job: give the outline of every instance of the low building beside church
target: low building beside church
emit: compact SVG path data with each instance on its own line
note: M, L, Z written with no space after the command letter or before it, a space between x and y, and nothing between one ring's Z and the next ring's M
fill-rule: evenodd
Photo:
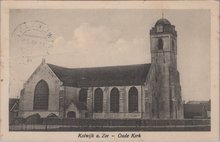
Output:
M54 114L61 118L78 118L101 119L183 119L183 107L181 95L181 89L179 75L177 68L177 33L174 26L166 19L162 18L157 21L150 31L151 63L132 65L100 67L86 68L68 68L48 63L43 59L41 64L36 69L26 82L21 92L19 106L19 116L24 118L37 113L42 117L46 117L52 114Z
M184 118L187 119L210 119L211 117L211 100L207 101L189 101L185 104L183 104L184 110Z

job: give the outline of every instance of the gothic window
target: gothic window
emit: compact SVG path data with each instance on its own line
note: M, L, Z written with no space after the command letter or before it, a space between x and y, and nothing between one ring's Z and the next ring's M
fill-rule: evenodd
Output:
M103 91L99 88L98 87L95 91L94 100L94 112L102 112L103 110Z
M87 89L82 88L79 92L79 102L85 103L86 105L87 101Z
M161 50L163 49L163 41L160 37L158 40L158 49Z
M113 88L111 91L110 98L110 111L115 113L119 112L119 90L117 88Z
M49 88L47 83L43 80L42 80L38 82L35 88L34 95L34 102L33 109L36 110L48 110L49 93Z
M129 108L129 112L138 112L138 91L135 87L131 87L133 88L130 88L129 93L128 104L129 102L128 106Z

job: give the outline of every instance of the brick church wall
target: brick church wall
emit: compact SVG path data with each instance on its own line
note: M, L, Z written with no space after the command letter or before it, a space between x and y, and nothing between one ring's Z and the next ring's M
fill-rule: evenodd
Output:
M142 104L142 86L135 86L138 91L138 112L130 113L128 111L128 93L130 88L134 86L107 86L105 87L88 87L87 90L87 107L88 113L90 118L101 118L105 119L112 118L141 118L142 110L141 106ZM120 94L119 103L119 113L114 113L110 112L110 94L111 90L115 87L119 90ZM103 112L101 113L94 113L93 109L94 103L94 98L95 90L98 88L102 89L103 93ZM72 87L68 87L64 86L64 90L66 97L66 102L72 102L70 101L77 102L78 102L80 88ZM66 112L67 114L67 109Z

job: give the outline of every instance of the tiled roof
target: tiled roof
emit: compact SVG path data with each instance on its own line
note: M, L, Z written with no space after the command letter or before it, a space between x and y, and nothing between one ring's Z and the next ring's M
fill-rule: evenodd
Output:
M54 65L50 64L47 64L56 75L64 84L64 86L83 87L92 87L111 86L115 86L136 85L143 85L145 81L151 65L152 64L127 65L121 66L97 67L87 68L67 68Z

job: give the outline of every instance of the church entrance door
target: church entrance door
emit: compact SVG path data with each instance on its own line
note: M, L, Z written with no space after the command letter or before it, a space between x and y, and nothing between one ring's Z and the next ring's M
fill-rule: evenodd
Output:
M71 111L67 113L67 118L76 118L76 113L73 111Z

